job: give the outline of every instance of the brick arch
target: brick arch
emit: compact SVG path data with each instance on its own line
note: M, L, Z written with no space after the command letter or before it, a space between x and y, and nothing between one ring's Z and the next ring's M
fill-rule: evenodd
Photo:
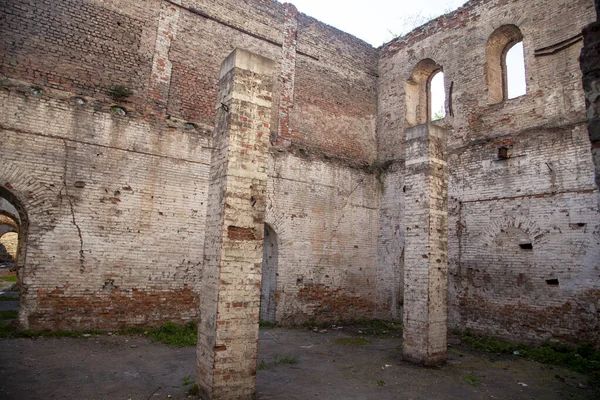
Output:
M19 228L19 219L15 216L5 211L0 211L0 225L5 225L10 227L14 232L18 232Z
M425 58L417 63L413 69L409 78L406 83L406 93L405 97L406 109L406 121L409 126L415 126L429 122L430 108L430 83L433 76L438 72L443 71L443 68L431 58Z
M17 272L22 291L21 292L23 297L27 291L26 282L24 278L32 272L27 267L27 243L34 241L42 232L53 229L56 224L59 210L59 200L54 190L41 182L35 177L15 163L6 165L0 172L0 197L4 198L15 207L19 215L19 242L17 254Z
M485 74L488 87L488 104L497 104L507 99L506 54L513 46L523 40L523 35L518 27L512 24L502 25L493 32L488 39L486 47L486 67Z
M18 217L19 223L18 225L12 217L7 217L7 219L12 221L17 228L17 231L19 235L19 241L16 258L17 271L21 271L25 264L26 256L26 244L28 235L29 221L28 214L24 205L16 195L4 185L5 186L0 186L0 196L9 202L19 213ZM23 276L20 273L20 278ZM6 217L4 214L3 217Z
M20 218L26 217L30 230L36 228L51 229L56 223L59 205L55 190L49 187L33 176L27 171L16 164L9 164L0 171L0 195L16 206L19 213Z

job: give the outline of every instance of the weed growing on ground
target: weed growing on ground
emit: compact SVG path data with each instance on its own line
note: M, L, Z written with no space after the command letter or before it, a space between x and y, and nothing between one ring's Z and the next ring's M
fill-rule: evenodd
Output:
M119 335L146 335L159 342L178 347L195 346L197 339L197 326L195 322L190 322L183 326L169 322L160 327L148 329L136 327L128 328L114 332ZM22 330L20 331L12 324L0 321L0 338L11 338L20 337L25 338L50 337L61 338L59 337L77 338L86 337L90 335L100 335L107 334L110 332L95 330L84 330L80 331L68 330L62 330L52 331L46 330L40 331ZM11 319L5 317L6 310L0 313L0 319ZM17 311L11 311L13 318L16 318Z
M306 321L302 323L302 327L309 329L323 329L329 326L329 324L328 323L320 322L317 321L316 317L312 317Z
M371 340L366 339L362 337L344 337L342 338L338 338L334 340L333 339L333 343L342 345L347 346L363 346L369 343L371 343Z
M18 311L14 310L1 310L0 313L0 320L16 319L18 316Z
M588 375L590 379L590 384L600 385L600 351L594 350L592 345L583 343L576 347L559 343L545 342L538 346L532 346L527 344L510 342L483 336L476 336L472 334L470 330L465 330L461 337L462 341L468 344L474 349L501 354L511 354L531 360L543 363L562 366L573 371Z
M188 395L193 396L198 396L200 395L200 391L198 386L199 385L195 384L188 390Z
M276 327L276 324L272 322L263 320L261 320L263 319L259 320L259 328L262 329L271 329Z
M0 277L0 280L8 282L17 282L17 276L15 275L11 276L6 276Z
M275 358L275 364L284 364L293 365L298 363L297 359L295 356L287 354L282 354L284 355L276 355Z
M194 384L194 380L191 376L187 375L182 378L183 385L186 386L192 385Z
M365 335L370 335L382 338L387 337L401 337L402 333L401 323L397 321L387 321L375 319L362 319L340 320L336 322L318 322L315 317L312 317L303 323L302 322L302 327L309 329L321 329L330 328L339 329L343 328L352 330Z
M195 346L197 341L197 324L194 322L189 322L183 326L177 325L171 322L169 322L158 328L148 330L148 335L152 338L162 343L178 347Z
M376 383L377 386L379 387L383 387L385 385L385 381L381 380L378 380Z
M477 378L474 377L470 375L468 375L465 377L465 381L474 386L475 386L479 383L477 379Z
M402 330L401 323L397 321L387 321L375 319L372 320L368 319L358 319L354 320L350 320L340 321L339 324L346 327L351 327L355 330L359 330L361 334L377 336L378 337L400 337L402 334Z
M261 360L257 367L257 370L265 370L269 367L276 367L280 365L294 365L298 363L298 361L296 357L292 355L288 354L277 354L273 357L272 362L267 363L263 360Z

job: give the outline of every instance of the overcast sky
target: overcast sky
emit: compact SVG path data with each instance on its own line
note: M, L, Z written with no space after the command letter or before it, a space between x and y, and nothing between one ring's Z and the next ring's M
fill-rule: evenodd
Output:
M282 2L289 2L295 5L299 11L366 41L376 47L393 39L390 31L397 34L403 33L408 23L407 16L438 16L449 10L453 10L464 4L467 0L349 0L278 0Z

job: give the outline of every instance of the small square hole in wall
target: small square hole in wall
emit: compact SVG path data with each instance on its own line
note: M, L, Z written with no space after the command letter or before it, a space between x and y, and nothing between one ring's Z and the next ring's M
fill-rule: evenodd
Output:
M532 243L522 243L518 245L521 249L528 250L532 250L533 248L533 247Z
M512 151L509 147L503 146L498 149L498 158L501 159L509 159L512 155Z
M547 285L552 286L559 286L559 280L557 279L547 279L546 281Z

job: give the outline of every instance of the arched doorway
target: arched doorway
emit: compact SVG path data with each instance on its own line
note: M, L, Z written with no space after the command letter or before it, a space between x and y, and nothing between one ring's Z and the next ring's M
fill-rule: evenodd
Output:
M265 224L262 269L261 301L260 308L260 320L272 323L276 323L276 295L277 275L278 253L278 242L276 232L267 224Z
M15 195L3 187L0 187L0 297L4 297L0 303L0 309L2 310L0 323L10 323L17 318L19 307L20 288L19 279L24 264L25 242L27 235L28 220L23 207Z

